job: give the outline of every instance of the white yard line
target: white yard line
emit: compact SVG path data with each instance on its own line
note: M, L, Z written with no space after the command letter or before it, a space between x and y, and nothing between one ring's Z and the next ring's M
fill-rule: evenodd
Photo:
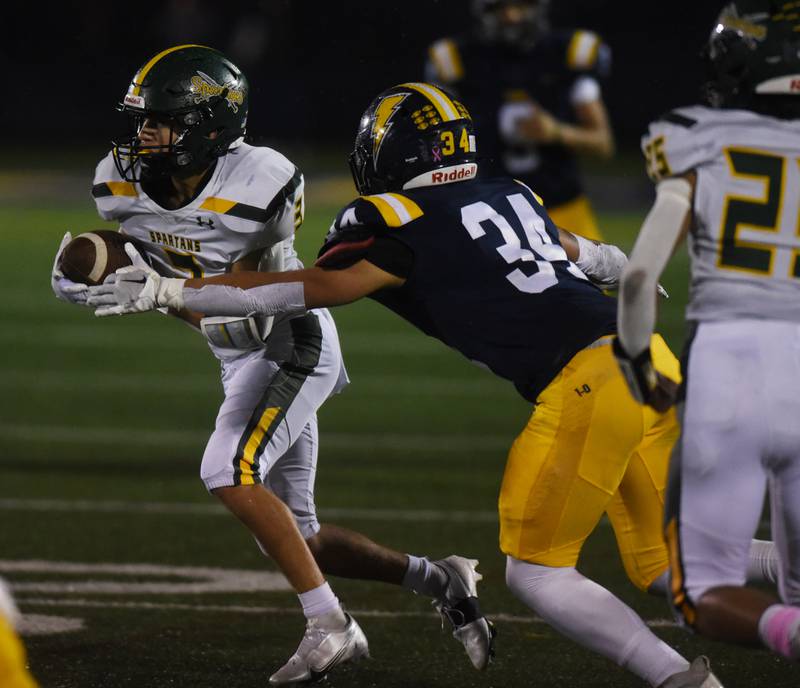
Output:
M176 503L140 501L108 500L71 500L0 498L0 511L89 512L176 515L198 515L217 516L228 515L223 507L215 503ZM497 514L493 511L472 511L416 509L407 510L402 509L321 508L318 513L322 519L354 519L368 521L441 522L464 522L493 523L497 522Z
M145 344L150 355L159 350L184 350L193 346L202 347L202 340L198 339L194 342L179 338L161 328L150 326L138 328L135 334L112 330L90 320L86 326L67 324L54 326L48 323L37 327L35 323L26 323L26 328L6 328L0 331L0 342L15 345L51 349L55 347L67 348L128 350L133 349L140 351ZM392 356L404 355L425 356L452 356L451 352L443 344L415 333L405 333L387 334L371 332L351 332L343 331L340 338L345 356L349 354L375 354L390 351Z
M83 599L63 599L20 597L16 601L23 606L79 608L121 609L164 611L169 610L190 611L204 613L212 613L227 612L241 614L301 614L301 609L297 606L289 607L244 605L213 605L159 602L128 601L99 601ZM369 609L347 609L355 618L438 618L438 614L428 612L406 611L389 611ZM502 613L488 615L493 621L501 623L537 624L546 624L543 620L534 616L523 616ZM673 627L677 625L674 621L667 619L655 619L646 622L649 627L654 628Z
M0 439L34 442L78 444L90 443L119 445L122 441L127 446L144 446L195 445L205 443L211 432L212 427L189 430L148 429L144 431L138 428L122 426L116 427L77 427L73 425L25 425L10 423L0 423ZM434 435L386 433L378 434L325 432L321 439L323 451L326 447L338 449L372 449L377 452L389 450L415 452L500 453L504 456L513 441L513 436L491 435L440 434Z
M205 392L209 394L221 394L221 385L215 373L159 374L148 374L135 371L128 373L94 373L88 378L86 372L55 370L16 370L0 371L0 386L6 389L20 388L26 389L75 390L129 390L153 391L162 394L171 393L184 395L188 392ZM351 383L353 390L360 394L394 397L401 394L416 397L420 395L453 397L476 396L484 400L488 396L495 398L514 398L514 393L509 386L479 374L474 378L436 378L420 373L420 376L356 374Z
M131 595L154 594L192 594L256 592L289 592L293 589L281 573L273 571L190 566L173 566L160 564L138 563L129 564L34 560L0 560L0 572L17 574L42 573L60 576L62 580L30 581L15 579L9 583L14 593L78 594L101 595L108 594ZM116 580L107 580L112 575Z

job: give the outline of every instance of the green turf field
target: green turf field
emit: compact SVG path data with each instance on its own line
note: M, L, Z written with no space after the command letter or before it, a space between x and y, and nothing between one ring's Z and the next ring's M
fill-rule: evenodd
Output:
M221 398L216 365L201 338L179 323L155 314L100 321L87 311L57 302L47 282L53 254L63 231L102 227L88 201L37 206L11 203L0 209L3 359L0 363L0 574L10 581L28 622L27 644L32 671L45 688L257 687L289 657L301 636L303 621L294 595L268 576L243 592L245 575L203 569L272 570L245 530L218 509L197 478L201 454ZM635 687L641 682L603 659L575 647L535 619L504 588L504 558L498 553L495 503L506 450L527 419L529 408L510 387L418 333L375 304L363 303L335 312L353 385L322 408L318 503L322 518L360 530L388 546L436 558L456 552L481 559L483 604L498 626L497 660L485 675L473 671L460 645L441 629L428 601L391 586L332 579L333 586L369 636L373 660L356 667L343 667L328 679L332 686L419 688L602 686ZM686 656L708 653L726 686L798 686L800 671L762 651L742 651L693 638L671 624L665 601L640 595L625 579L609 526L602 523L585 547L580 569L628 601ZM662 282L674 297L662 306L662 329L671 345L681 348L686 260L682 253ZM336 208L312 203L299 239L301 257L311 260ZM603 216L608 239L630 247L641 213ZM74 630L52 634L55 624Z

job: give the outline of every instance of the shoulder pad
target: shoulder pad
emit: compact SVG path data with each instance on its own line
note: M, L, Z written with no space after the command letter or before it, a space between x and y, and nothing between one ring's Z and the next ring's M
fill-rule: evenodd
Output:
M544 207L544 202L542 198L525 183L518 179L514 178L513 181L518 184L525 188L535 199L540 206Z
M317 265L323 267L345 267L358 261L372 244L377 236L396 230L422 216L423 212L415 202L405 195L393 192L360 197L343 208L337 215L329 231L324 244L318 255Z
M437 41L430 46L428 52L430 71L430 76L436 81L443 84L450 84L461 80L465 74L460 50L456 41L449 38L444 38Z
M259 226L267 223L284 208L286 202L303 190L304 182L302 173L284 156L273 149L243 144L226 156L226 177L223 181L222 196L208 196L199 208L251 222L240 225L231 224L232 231L260 231Z
M408 196L395 192L386 193L363 196L358 200L365 204L373 206L377 211L384 225L391 228L399 228L417 219L423 215L422 209Z
M287 200L302 192L304 183L303 176L299 169L278 151L262 146L251 146L243 144L226 156L226 176L222 185L224 197L210 197L203 201L201 208L230 216L261 223L269 222L283 207Z
M361 259L374 240L376 233L384 231L379 213L375 207L359 198L349 204L339 211L329 230L324 243L318 254L318 258L314 265L329 268L345 268Z
M672 110L650 124L647 134L642 138L641 146L646 162L648 175L655 182L668 177L683 174L714 157L719 147L718 142L719 132L715 130L712 111L708 108L697 106Z
M123 196L136 197L138 194L133 183L127 182L122 179L118 171L114 162L112 153L110 151L97 165L94 178L92 190L92 196L96 199L111 196Z
M593 32L584 30L574 30L568 38L565 58L568 69L581 72L591 72L604 77L610 72L611 53L610 49L601 39L599 35Z
M117 218L118 214L134 200L138 198L138 193L134 184L123 180L118 171L114 162L113 155L110 151L97 165L91 191L92 196L95 202L98 214L105 220L112 220Z

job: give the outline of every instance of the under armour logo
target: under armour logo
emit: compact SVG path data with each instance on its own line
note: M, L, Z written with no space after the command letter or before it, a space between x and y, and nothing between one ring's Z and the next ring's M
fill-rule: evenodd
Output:
M214 227L214 222L212 218L205 219L201 217L196 217L195 219L199 226L207 225L210 229Z

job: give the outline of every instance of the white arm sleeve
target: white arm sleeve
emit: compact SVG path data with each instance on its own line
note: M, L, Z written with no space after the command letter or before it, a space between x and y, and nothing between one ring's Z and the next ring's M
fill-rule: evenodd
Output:
M245 289L231 286L211 284L198 289L183 287L183 307L211 316L239 316L248 317L256 315L270 315L306 312L303 282L293 282L266 285Z
M618 331L620 342L627 353L634 358L647 348L654 329L656 317L656 290L658 281L672 254L691 206L692 185L684 178L669 178L657 184L655 201L644 221L621 280L618 316Z

